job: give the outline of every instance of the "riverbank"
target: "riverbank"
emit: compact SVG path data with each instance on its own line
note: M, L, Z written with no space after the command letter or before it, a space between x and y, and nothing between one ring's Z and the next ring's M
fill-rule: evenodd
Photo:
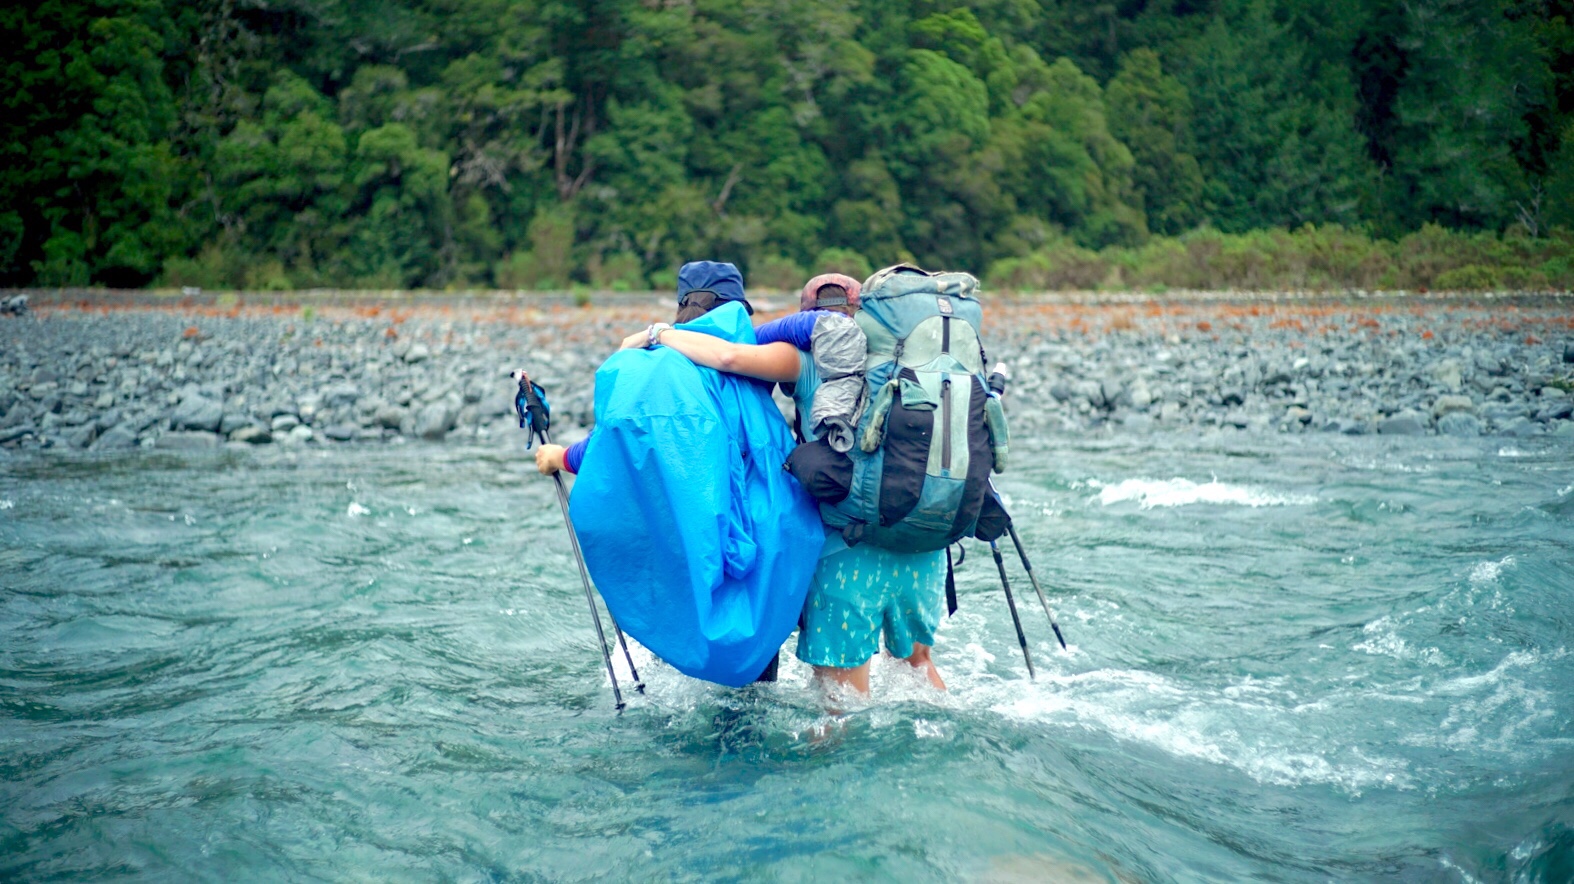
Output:
M508 370L525 366L549 389L560 439L573 439L591 425L593 370L627 333L670 315L670 302L658 295L603 297L578 307L570 296L546 297L196 297L83 293L35 298L26 313L0 317L0 446L12 449L204 448L225 445L490 441L517 445ZM986 347L1011 366L1010 419L1019 432L1050 434L1199 432L1574 436L1574 313L1567 298L1341 297L1190 293L1185 296L1097 295L1000 299L986 308ZM788 299L765 297L757 322L781 313Z

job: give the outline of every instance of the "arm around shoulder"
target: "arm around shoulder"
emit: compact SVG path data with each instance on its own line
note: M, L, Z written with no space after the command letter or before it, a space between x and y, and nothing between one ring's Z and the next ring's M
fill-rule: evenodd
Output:
M695 363L722 371L768 381L795 381L800 370L799 351L791 344L779 342L762 345L736 344L706 334L675 329L661 333L659 343L678 351Z

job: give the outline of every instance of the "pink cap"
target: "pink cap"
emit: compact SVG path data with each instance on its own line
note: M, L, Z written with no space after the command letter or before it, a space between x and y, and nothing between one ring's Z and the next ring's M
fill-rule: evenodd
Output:
M813 277L804 287L800 296L800 311L815 310L818 306L818 292L823 286L832 285L843 287L847 293L847 305L855 309L859 306L861 284L851 277L837 273L827 273Z

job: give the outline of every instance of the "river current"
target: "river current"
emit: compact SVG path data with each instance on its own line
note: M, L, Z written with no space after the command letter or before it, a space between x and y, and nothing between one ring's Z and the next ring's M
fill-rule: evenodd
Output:
M1014 554L1008 571L1038 676L1029 680L989 549L973 541L959 575L961 610L941 627L935 653L952 692L934 693L896 662L877 662L873 698L830 727L789 642L779 683L734 691L689 680L634 648L647 691L635 694L620 661L628 708L616 714L552 487L516 450L425 446L233 450L117 456L16 455L0 461L0 879L576 881L589 879L1009 881L1571 881L1574 865L1574 447L1569 441L1243 435L1066 441L1021 446L999 483L1071 648L1061 652Z

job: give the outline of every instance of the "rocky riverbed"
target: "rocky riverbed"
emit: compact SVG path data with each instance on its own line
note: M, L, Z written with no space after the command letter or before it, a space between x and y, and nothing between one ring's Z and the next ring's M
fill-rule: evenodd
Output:
M583 307L519 299L446 301L436 296L420 301L366 298L354 303L248 303L230 296L200 303L35 299L30 309L0 316L0 448L98 450L461 441L523 445L513 422L511 368L526 367L549 389L559 440L577 438L592 422L592 373L624 334L671 315L668 301L653 296ZM1010 419L1018 435L1190 432L1441 434L1574 437L1574 303L1565 298L1510 302L1276 299L1223 299L1071 301L1057 298L999 299L986 306L988 354L1011 366Z

